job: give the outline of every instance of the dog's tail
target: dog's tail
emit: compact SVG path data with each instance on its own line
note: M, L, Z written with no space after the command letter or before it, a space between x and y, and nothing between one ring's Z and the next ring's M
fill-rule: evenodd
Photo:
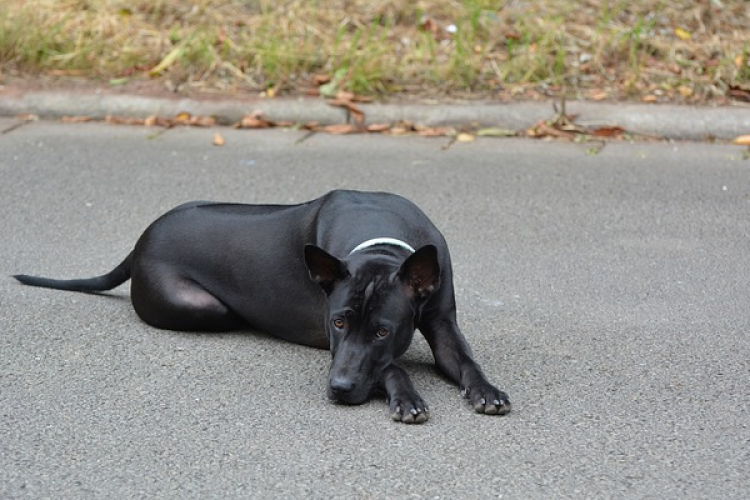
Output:
M76 279L64 280L25 275L18 275L12 276L24 284L32 286L63 290L85 292L92 293L110 290L130 279L133 253L131 252L122 262L109 273L99 276L86 279Z

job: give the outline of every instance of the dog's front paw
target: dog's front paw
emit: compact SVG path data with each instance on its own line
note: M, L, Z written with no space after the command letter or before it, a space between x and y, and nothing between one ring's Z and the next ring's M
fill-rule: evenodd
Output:
M462 396L470 401L476 412L491 415L505 415L511 411L511 403L507 394L488 383L485 382L465 387L461 392Z
M389 403L390 415L393 420L408 424L422 423L428 420L429 416L429 408L417 393L409 396L395 397L391 399Z

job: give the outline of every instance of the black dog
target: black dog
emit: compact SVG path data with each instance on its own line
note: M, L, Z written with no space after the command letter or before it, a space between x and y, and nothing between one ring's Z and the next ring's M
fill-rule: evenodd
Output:
M201 202L185 203L162 216L145 231L128 257L110 273L89 279L58 280L20 275L14 277L28 285L85 292L108 291L131 278L131 300L138 315L151 326L174 330L224 331L252 327L296 343L332 350L328 397L346 404L363 404L377 387L385 390L393 420L416 424L428 419L428 409L404 370L393 362L408 349L416 327L426 337L440 371L457 383L478 413L507 414L511 407L507 395L487 382L457 324L451 264L445 239L422 211L409 201L393 194L335 191L315 200L300 205L253 205Z

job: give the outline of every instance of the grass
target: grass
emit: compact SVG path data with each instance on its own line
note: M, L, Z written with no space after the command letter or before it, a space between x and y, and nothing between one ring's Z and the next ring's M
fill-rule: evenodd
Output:
M328 91L343 90L381 98L405 96L423 98L542 98L548 96L588 99L621 99L682 102L726 102L731 89L750 89L750 2L739 0L540 0L533 2L490 0L191 0L3 0L0 5L0 80L84 79L112 85L148 80L181 92L259 92L271 95L316 93L324 83Z

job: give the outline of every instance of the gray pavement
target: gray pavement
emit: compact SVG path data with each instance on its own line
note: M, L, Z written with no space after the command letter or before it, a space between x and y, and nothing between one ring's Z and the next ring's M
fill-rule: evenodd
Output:
M745 499L750 488L750 316L747 311L750 294L750 166L740 147L689 143L611 143L594 155L585 144L490 138L441 150L445 139L314 136L296 145L301 132L221 130L226 146L211 146L215 130L177 128L162 133L148 128L38 122L13 129L14 120L0 118L0 192L0 349L0 498L374 498L498 498ZM415 200L442 229L452 249L460 321L488 377L510 394L515 410L507 417L476 416L448 382L436 375L427 345L420 336L402 361L433 412L430 422L418 427L390 422L383 400L354 407L334 406L324 398L328 353L291 345L255 333L197 334L159 331L141 323L130 307L126 285L105 297L22 287L8 276L18 272L65 277L88 276L106 271L119 262L148 223L168 208L192 198L253 202L298 202L338 187L394 191Z

